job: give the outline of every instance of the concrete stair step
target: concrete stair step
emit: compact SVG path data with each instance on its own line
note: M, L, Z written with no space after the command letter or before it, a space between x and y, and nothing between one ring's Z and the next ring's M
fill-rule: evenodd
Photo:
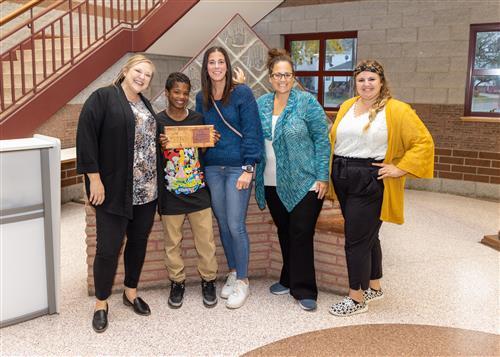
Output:
M63 42L61 47L61 38L53 38L53 42L51 38L47 38L45 39L38 39L34 40L34 48L37 50L43 50L43 42L45 42L45 49L50 49L54 48L57 49L64 48L71 49L71 40L68 38L63 38ZM80 44L80 37L73 37L73 49L79 48ZM82 37L82 46L87 43L88 39L86 37ZM93 38L91 36L90 41L93 42Z
M35 56L35 61L42 61L44 52L45 52L45 56L47 61L52 61L52 49L47 49L46 47L45 51L42 49L37 49L33 51L32 49L26 49L22 50L25 62L27 61L32 62L33 52ZM54 55L56 59L63 54L65 59L71 57L71 49L70 47L62 49L54 49ZM73 48L73 55L76 55L86 49L84 47L81 51L78 46L78 48ZM21 57L21 49L16 52L17 61L20 61Z
M5 74L4 72L3 77L4 88L10 88L11 79L11 75L9 74ZM22 79L22 75L19 73L14 73L13 78L16 87L20 87ZM44 77L43 74L36 74L36 80L37 82L41 81ZM30 75L25 75L25 77L29 77L31 81L32 77L33 79L32 74L28 74ZM54 72L47 70L47 75L49 75Z
M24 60L24 74L29 74L29 75L33 74L33 70L32 61L28 61ZM10 62L3 62L2 65L3 74L10 76L11 72ZM19 61L13 62L13 74L21 74L22 65ZM35 61L35 74L42 73L44 68L42 60L38 61ZM52 60L46 62L46 71L52 71L53 64ZM56 70L62 66L62 62L60 58L56 58L56 61L54 62ZM67 60L65 57L65 63Z

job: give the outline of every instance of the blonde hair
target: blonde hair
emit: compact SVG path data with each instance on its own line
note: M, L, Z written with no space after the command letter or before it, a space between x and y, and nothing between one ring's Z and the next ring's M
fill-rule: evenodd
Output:
M375 60L364 60L359 63L354 70L354 82L357 76L362 72L367 71L378 74L380 77L381 83L381 87L380 92L376 100L373 104L369 110L369 120L363 129L364 133L368 130L372 123L375 119L377 113L381 111L392 97L385 77L384 70L381 64Z
M113 81L112 84L115 85L120 85L124 79L125 77L125 72L126 72L131 68L137 64L144 62L149 63L152 68L152 72L151 79L152 81L155 71L155 66L151 60L145 56L141 54L136 54L129 58L125 64L122 67L119 72L119 73Z

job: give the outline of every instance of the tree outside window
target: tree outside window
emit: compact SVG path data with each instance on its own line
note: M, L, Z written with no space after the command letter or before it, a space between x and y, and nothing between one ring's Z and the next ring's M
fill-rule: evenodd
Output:
M500 23L488 24L471 25L469 51L469 75L467 81L465 107L465 116L493 117L500 117Z
M336 110L347 99L353 96L353 71L356 61L357 31L350 32L322 33L285 35L285 47L290 53L293 61L297 79L305 89L314 95L326 110Z

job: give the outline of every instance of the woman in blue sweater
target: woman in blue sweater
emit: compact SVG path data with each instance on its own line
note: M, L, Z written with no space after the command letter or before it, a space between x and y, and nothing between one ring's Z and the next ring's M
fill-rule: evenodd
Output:
M267 203L273 220L277 227L283 262L280 280L270 287L271 293L278 295L291 294L298 302L300 307L308 312L316 309L317 290L314 265L313 237L317 220L323 204L324 197L328 190L330 146L328 136L328 126L326 116L323 109L316 99L309 93L292 88L294 81L293 62L285 50L273 49L269 51L268 65L269 79L274 92L263 95L257 100L265 141L265 159L257 165L256 184L256 197L260 208L264 209Z
M221 298L227 298L226 306L232 309L242 307L249 295L248 271L249 251L249 240L245 222L251 190L254 167L261 157L263 150L263 140L261 124L259 120L257 106L251 90L245 85L233 85L231 64L227 52L222 47L211 47L204 54L201 77L202 89L196 96L196 111L204 115L205 123L213 125L220 134L220 138L216 146L207 150L204 157L206 179L211 195L213 211L217 219L222 243L230 272L220 294Z

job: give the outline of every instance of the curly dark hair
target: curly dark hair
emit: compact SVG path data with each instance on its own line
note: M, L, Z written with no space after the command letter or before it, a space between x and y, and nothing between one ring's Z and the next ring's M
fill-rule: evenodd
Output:
M190 80L188 76L180 72L172 72L168 77L165 84L165 89L169 91L172 89L175 83L184 83L188 85L190 91L191 85Z

